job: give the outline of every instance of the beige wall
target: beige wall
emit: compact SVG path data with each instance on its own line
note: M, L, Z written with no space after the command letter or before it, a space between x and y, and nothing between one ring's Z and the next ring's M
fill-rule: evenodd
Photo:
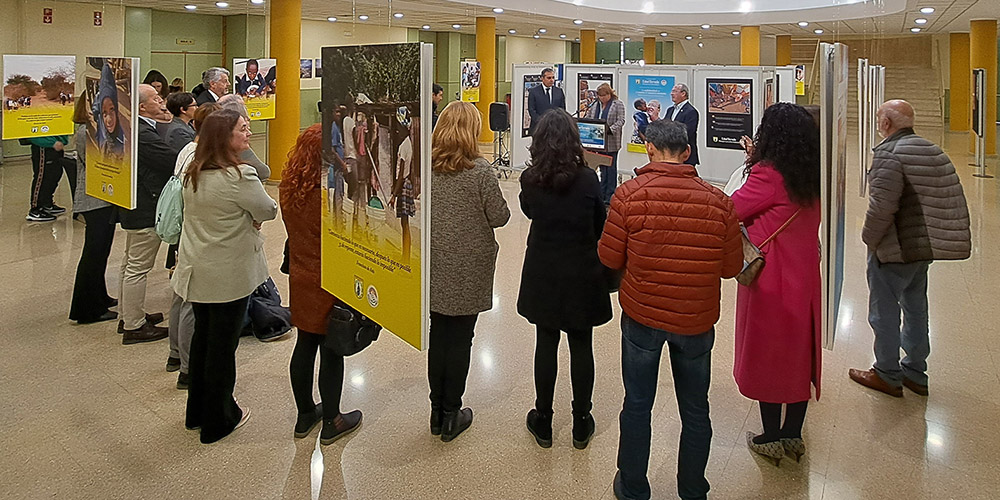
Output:
M321 57L321 48L326 46L373 44L396 43L404 43L408 41L408 30L404 28L389 27L335 22L303 20L302 25L301 50L301 58L309 58L316 59ZM301 80L303 89L319 89L321 80L315 78Z
M546 63L557 64L566 62L567 42L556 40L535 39L527 37L513 36L506 36L506 66L508 72L512 64L536 63Z

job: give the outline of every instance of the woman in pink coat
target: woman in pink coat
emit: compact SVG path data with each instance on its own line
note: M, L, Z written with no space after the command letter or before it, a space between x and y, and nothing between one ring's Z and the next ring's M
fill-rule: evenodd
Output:
M762 250L767 263L751 286L738 286L736 321L734 376L742 394L759 402L763 431L760 435L747 432L747 444L751 450L773 460L776 465L787 452L798 460L805 451L801 433L812 385L818 400L820 393L821 342L821 286L818 232L821 216L820 207L819 136L816 123L804 107L780 102L765 110L747 164L747 182L731 196L737 213L753 244L760 246L767 238L780 231ZM781 422L783 404L786 418Z

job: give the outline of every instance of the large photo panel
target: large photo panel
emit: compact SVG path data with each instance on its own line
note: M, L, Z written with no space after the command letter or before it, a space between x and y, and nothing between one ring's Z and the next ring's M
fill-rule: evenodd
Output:
M72 121L76 75L76 56L3 55L3 91L2 102L3 124L2 136L4 140L42 137L58 135L73 135L74 125Z
M322 285L326 290L416 348L424 348L427 253L429 227L425 201L429 193L429 120L424 107L430 84L421 78L425 66L419 43L322 48L324 75L322 89L325 170L323 184L325 191L322 244Z
M249 59L243 58L233 60L234 91L243 98L246 107L251 120L269 120L275 118L276 110L275 106L276 98L276 59Z
M86 194L127 209L134 209L136 201L137 175L136 145L137 137L138 79L139 59L87 57L84 70L86 103L90 118L87 125L86 166Z

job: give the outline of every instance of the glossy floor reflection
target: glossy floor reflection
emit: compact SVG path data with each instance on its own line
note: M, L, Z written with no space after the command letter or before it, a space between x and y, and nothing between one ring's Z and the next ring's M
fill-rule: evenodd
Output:
M552 449L539 449L524 427L524 417L533 402L532 361L533 328L516 314L515 304L528 223L517 207L517 181L501 181L514 217L498 234L501 245L493 309L479 319L466 401L476 412L473 428L448 445L428 435L426 357L389 334L347 362L343 409L363 409L364 425L357 433L328 447L319 447L318 432L303 440L292 439L295 411L286 370L294 341L265 344L244 337L238 352L237 398L254 411L250 423L219 443L205 446L182 426L186 393L174 388L176 374L166 374L167 341L123 347L112 323L76 327L67 320L72 282L82 245L83 225L65 216L48 225L24 222L31 167L22 159L0 165L0 278L6 286L0 297L0 400L1 498L286 498L290 499L499 498L610 499L617 447L617 414L621 406L619 308L614 321L595 330L597 377L594 409L598 432L589 450L572 449L567 350L563 342ZM799 465L787 459L778 468L753 456L742 443L745 430L760 431L757 407L739 394L732 377L735 282L727 282L714 357L711 399L715 435L708 472L712 498L821 499L985 499L1000 496L1000 435L995 424L1000 412L1000 345L994 335L1000 322L994 280L1000 278L998 180L973 179L965 152L965 135L949 137L973 215L974 256L965 262L936 264L931 267L931 396L896 399L859 387L847 379L847 368L870 365L872 334L867 324L863 245L859 237L864 211L854 170L849 171L845 292L836 349L825 352L823 400L810 406L804 432L810 450ZM655 498L673 498L679 422L666 360L655 410L650 478ZM279 221L264 224L272 275L285 293L287 278L277 271L285 232ZM170 299L165 270L159 265L150 276L148 310L167 312ZM114 296L124 236L118 233L107 279ZM65 183L56 194L59 205L71 204Z

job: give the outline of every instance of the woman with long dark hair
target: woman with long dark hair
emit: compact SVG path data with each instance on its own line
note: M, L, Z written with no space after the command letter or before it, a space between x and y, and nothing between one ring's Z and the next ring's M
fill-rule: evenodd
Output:
M159 71L154 69L149 71L143 80L142 84L148 84L154 87L157 93L164 99L166 99L170 93L170 86L165 76Z
M759 402L763 431L760 435L747 432L747 445L753 451L778 463L786 453L798 460L805 451L802 430L807 406L814 386L816 399L820 397L821 347L821 287L818 230L820 222L820 156L817 124L806 109L795 104L777 103L766 110L753 142L752 152L746 163L747 182L731 196L734 206L751 242L759 246L770 237L771 241L760 249L766 256L766 265L751 286L738 286L736 322L734 375L742 395Z
M323 131L321 124L313 124L300 135L284 169L280 189L281 213L288 237L289 275L289 295L292 323L297 329L296 343L290 362L291 386L298 412L294 433L296 439L305 437L322 421L321 444L328 445L361 426L362 414L359 410L341 414L340 406L344 374L344 357L325 346L327 319L337 300L334 296L322 289L320 280L321 262L320 241L322 229L322 198L321 181L323 173L322 142ZM320 355L320 365L318 379L321 403L315 404L313 397L313 378L317 349Z
M195 319L195 328L190 349L190 384L187 403L186 428L201 430L201 443L210 443L220 440L245 423L250 414L248 409L240 407L233 397L236 375L235 354L251 294L269 275L260 228L262 222L275 219L278 205L267 195L253 167L239 162L240 153L249 148L250 125L237 111L223 109L210 114L199 130L194 160L185 170L183 180L184 217L176 268L171 281L175 292L184 300L192 303Z
M520 206L531 222L521 277L517 306L518 313L536 326L536 345L534 362L535 406L527 415L527 427L541 447L548 448L552 443L553 396L558 366L557 352L562 330L567 333L570 352L573 399L573 445L579 449L586 448L596 429L591 412L595 373L592 339L594 326L608 322L613 317L605 270L598 257L597 247L606 218L602 189L595 172L586 165L577 127L567 111L556 109L545 113L537 124L530 149L531 157L529 166L521 175Z
M430 426L432 435L440 435L443 442L450 442L472 424L473 412L462 405L470 363L472 340L479 313L492 309L495 266L499 247L493 230L508 223L510 213L489 163L479 152L477 139L481 129L481 115L472 103L455 101L449 104L440 115L438 125L433 131L431 196L434 209L431 213L430 324L428 362L431 408Z

